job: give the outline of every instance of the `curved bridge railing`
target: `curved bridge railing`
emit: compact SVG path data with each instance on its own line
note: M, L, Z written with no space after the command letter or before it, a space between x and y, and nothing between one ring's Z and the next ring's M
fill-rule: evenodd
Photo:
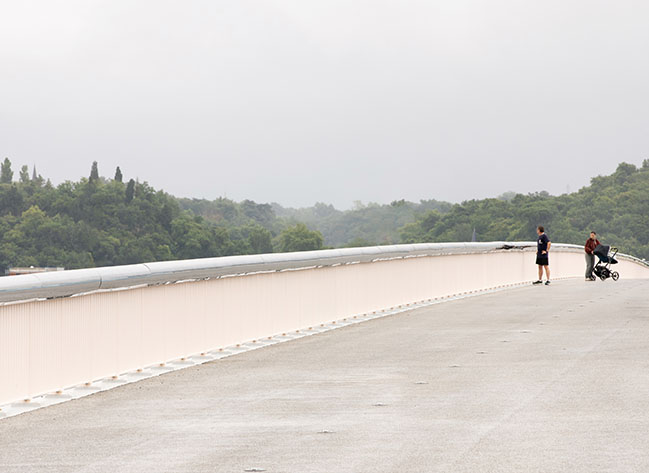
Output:
M361 318L375 312L403 305L423 303L438 298L526 283L535 278L534 242L492 242L401 245L163 262L114 267L87 269L0 278L0 405L104 379L116 380L129 373L250 341L265 340L275 335L307 330L347 318ZM553 244L550 259L554 279L584 276L583 248L577 246ZM619 271L623 278L649 278L649 267L638 259L620 255Z
M524 251L535 247L535 242L487 242L483 243L430 243L351 248L299 252L233 256L186 260L146 263L120 266L83 269L0 278L0 303L33 299L63 297L101 290L173 283L179 281L209 279L258 273L372 262L413 257L487 253L499 251ZM552 248L568 251L583 251L579 245L556 244ZM618 255L623 259L641 264L647 263L628 255Z

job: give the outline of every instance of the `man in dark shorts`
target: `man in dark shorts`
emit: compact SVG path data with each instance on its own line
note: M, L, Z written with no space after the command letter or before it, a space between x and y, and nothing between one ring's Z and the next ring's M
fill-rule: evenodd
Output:
M551 245L551 243L547 235L545 234L543 226L537 226L537 233L538 237L537 242L537 248L536 263L538 266L538 280L532 284L542 284L543 269L545 269L546 277L545 285L550 285L550 278L549 259L548 255Z

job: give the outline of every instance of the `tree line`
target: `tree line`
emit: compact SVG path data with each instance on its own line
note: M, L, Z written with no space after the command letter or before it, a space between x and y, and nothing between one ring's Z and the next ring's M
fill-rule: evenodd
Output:
M496 198L468 201L452 206L448 212L429 211L414 222L404 226L400 231L403 243L470 241L474 229L480 241L530 241L536 238L535 230L537 225L543 225L552 241L565 243L584 244L591 230L596 231L599 238L603 243L618 247L621 251L645 259L649 259L649 160L645 160L640 168L632 164L620 163L615 172L608 176L599 176L592 178L590 184L575 192L553 197L546 192L527 194L509 194Z
M111 177L101 176L97 162L93 162L88 177L55 185L24 165L15 177L10 159L5 158L0 167L0 266L58 266L76 268L207 257L400 243L470 241L475 230L479 241L535 240L534 228L544 224L552 241L583 244L590 229L597 231L602 241L619 247L623 251L649 260L649 160L638 167L622 162L612 175L592 178L591 184L574 193L553 196L545 192L522 194L506 193L497 198L465 201L458 205L429 199L415 203L399 199L385 205L356 203L353 209L342 211L323 203L300 209L285 208L278 204L261 204L247 199L239 203L223 197L213 200L177 198L136 179L126 179L119 166Z
M93 163L88 177L54 186L33 169L31 175L26 165L21 167L18 180L14 180L11 161L6 157L0 166L0 264L3 268L14 266L61 266L69 269L170 260L323 248L323 238L319 232L310 230L303 224L289 225L266 220L268 206L248 201L242 204L223 201L223 207L234 213L233 224L227 222L215 223L192 211L181 207L181 200L136 179L124 180L122 171L118 166L112 179L100 176L97 162Z

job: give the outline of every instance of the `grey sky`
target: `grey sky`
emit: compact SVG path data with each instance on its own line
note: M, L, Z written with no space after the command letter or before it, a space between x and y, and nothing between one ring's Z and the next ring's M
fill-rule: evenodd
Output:
M649 3L644 1L455 1L304 0L160 1L0 1L0 157L9 156L16 172L21 164L33 164L55 183L89 174L91 161L98 160L101 174L111 176L118 164L127 178L136 176L175 195L211 198L222 196L303 207L319 200L348 208L354 200L386 202L399 198L457 200L495 196L507 190L564 192L584 186L593 175L609 173L623 160L637 164L649 156Z

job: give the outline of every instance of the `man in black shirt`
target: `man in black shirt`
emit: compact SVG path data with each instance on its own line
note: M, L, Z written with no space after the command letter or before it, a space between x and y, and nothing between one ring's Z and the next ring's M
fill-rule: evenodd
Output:
M543 269L545 269L546 277L545 285L550 285L550 278L549 259L548 255L551 245L551 243L547 235L545 234L543 226L537 226L537 233L538 237L537 242L537 248L536 263L538 266L538 280L532 284L542 284Z

